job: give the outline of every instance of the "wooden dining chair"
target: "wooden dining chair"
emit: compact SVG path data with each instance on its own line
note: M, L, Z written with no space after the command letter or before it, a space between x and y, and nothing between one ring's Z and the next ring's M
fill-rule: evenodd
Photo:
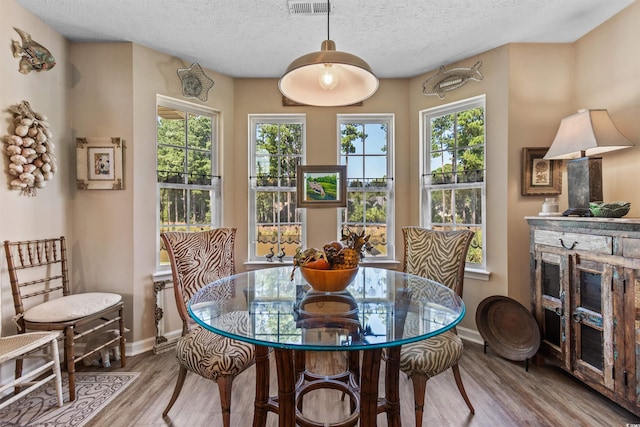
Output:
M202 328L191 319L188 312L188 304L193 295L206 285L216 280L235 274L234 248L236 228L219 228L201 232L165 232L160 235L169 256L173 277L176 305L183 324L182 335L176 344L176 357L180 365L179 372L173 394L163 413L163 417L167 415L180 394L188 371L195 373L218 384L224 427L230 427L231 399L232 384L235 377L255 362L254 345L221 336ZM248 317L245 312L227 313L224 319L219 319L240 328L248 326ZM211 289L212 298L226 299L233 296L235 291L231 282Z
M72 293L68 276L67 256L64 237L37 240L21 241L4 241L4 246L16 315L14 319L18 327L18 333L24 333L28 331L61 331L64 342L64 365L68 373L69 381L69 401L75 400L75 364L80 361L109 346L119 343L121 355L121 366L125 368L124 304L120 294L100 292ZM81 355L75 355L76 342L114 327L115 323L121 334ZM16 379L22 375L22 359L16 359Z
M468 230L434 230L417 227L406 227L402 228L404 239L404 272L430 279L443 284L454 291L461 297L463 289L464 271L468 249L475 232ZM427 380L451 368L458 388L471 413L476 413L467 395L463 385L458 364L463 352L463 342L454 329L424 340L402 346L399 363L401 371L408 375L412 382L414 391L415 413L416 427L422 426ZM407 287L414 296L421 292L421 288L413 288L410 280ZM412 313L408 313L405 328L412 327Z

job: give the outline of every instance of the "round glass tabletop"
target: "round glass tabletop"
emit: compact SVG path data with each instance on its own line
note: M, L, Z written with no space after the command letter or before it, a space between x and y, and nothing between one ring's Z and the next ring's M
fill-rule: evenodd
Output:
M297 270L291 279L292 266L283 266L242 273L215 281L198 291L189 302L189 313L198 324L211 331L230 338L265 346L302 350L356 350L389 347L416 341L436 335L454 327L465 315L465 306L460 297L447 287L425 278L396 271L369 267L360 267L356 277L344 292L327 293L313 290Z

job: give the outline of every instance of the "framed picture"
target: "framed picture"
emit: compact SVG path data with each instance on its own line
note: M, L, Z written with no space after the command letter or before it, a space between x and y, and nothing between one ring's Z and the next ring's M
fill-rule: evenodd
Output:
M77 189L97 189L120 190L124 189L123 176L123 149L124 141L117 137L84 137L76 139L77 169Z
M543 159L549 148L528 147L523 149L522 164L522 183L521 192L523 196L540 195L556 195L561 193L562 185L561 179L560 160L549 160Z
M297 194L297 207L346 207L346 166L320 165L299 165L296 170Z

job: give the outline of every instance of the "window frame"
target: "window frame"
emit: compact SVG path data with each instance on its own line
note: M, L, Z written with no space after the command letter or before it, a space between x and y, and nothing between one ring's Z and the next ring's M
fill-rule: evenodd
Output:
M487 270L487 235L486 231L487 225L486 197L487 177L487 123L486 94L419 111L420 141L420 223L422 227L429 228L436 226L447 226L442 224L431 221L431 205L429 197L429 190L433 188L454 189L479 188L481 192L481 209L482 221L478 228L482 229L482 263L471 263L467 262L465 268L468 273L478 273L477 278L488 278ZM484 174L482 182L470 183L460 183L433 185L427 184L427 178L431 173L430 155L431 151L431 119L445 115L464 111L475 108L482 108L484 116L484 142L483 146ZM452 228L456 228L454 223Z
M395 113L362 113L358 114L337 114L337 164L342 165L341 128L341 124L350 124L354 123L358 124L371 125L386 124L387 128L387 149L386 153L387 173L387 186L388 190L381 189L381 191L386 191L388 195L386 203L387 203L386 233L387 237L387 254L384 256L365 256L364 263L386 262L395 261L395 178L395 165L394 161L395 141ZM337 211L337 239L340 240L343 224L343 219L345 212L348 208L339 208ZM349 200L349 192L361 192L372 191L365 188L361 190L349 188L349 174L347 169L347 199Z
M306 114L302 113L294 113L290 114L248 114L248 150L249 154L248 161L249 180L248 185L248 217L247 264L261 264L269 261L263 257L256 255L255 245L257 240L256 231L257 227L256 214L256 199L255 194L258 188L255 184L255 177L257 173L255 159L257 154L256 131L257 124L298 124L302 126L301 141L300 165L306 164ZM306 247L306 209L300 209L296 206L296 214L298 217L301 229L300 232L301 241L299 246ZM294 178L292 187L279 187L284 189L274 191L290 192L294 193L294 201L296 198L296 186L297 182ZM291 260L294 254L286 254L283 260Z
M220 151L221 128L220 124L221 116L219 111L189 102L160 95L156 95L156 127L155 144L156 156L156 231L156 271L161 272L170 271L171 267L169 263L161 264L160 254L162 245L160 234L162 227L160 208L162 188L192 190L202 190L211 192L210 209L210 221L207 225L213 228L221 227L222 217L222 192L219 172L220 168L219 149ZM158 106L160 106L182 111L186 113L210 117L212 121L211 132L211 183L205 184L171 183L159 182L157 166L159 150L158 131ZM186 160L188 160L188 146L185 139ZM184 169L189 170L187 162ZM185 133L186 138L189 133Z

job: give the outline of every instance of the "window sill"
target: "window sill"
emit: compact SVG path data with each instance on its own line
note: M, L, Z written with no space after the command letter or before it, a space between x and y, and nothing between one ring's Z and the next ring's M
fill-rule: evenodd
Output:
M289 266L292 267L293 265L292 261L282 262L276 261L272 262L264 261L250 261L243 263L247 271L259 270L260 269L275 267Z
M361 265L367 267L380 268L397 270L401 265L401 261L387 259L385 260L371 260L367 261L365 257L365 261L362 261Z
M258 269L282 266L293 266L293 263L290 261L281 262L277 261L272 262L262 261L248 261L243 264L247 271L257 270ZM362 261L360 265L367 267L381 268L392 269L397 269L401 265L400 261L394 260L376 260L368 261L364 260L366 261Z
M154 283L162 281L171 280L173 279L172 273L171 269L167 269L163 270L159 270L152 274L152 279Z
M483 281L489 281L491 274L492 273L488 271L483 269L468 268L465 268L465 273L464 275L465 279L471 279Z
M247 271L251 271L266 268L282 266L293 266L292 262L266 262L257 261L253 262L245 262L244 265ZM397 270L400 266L402 262L395 260L381 260L377 261L362 261L363 266L378 268L384 268ZM483 281L489 281L491 274L490 272L482 269L465 268L465 279L471 279ZM156 282L168 280L172 280L172 274L171 270L162 270L154 273L152 276L153 281Z

